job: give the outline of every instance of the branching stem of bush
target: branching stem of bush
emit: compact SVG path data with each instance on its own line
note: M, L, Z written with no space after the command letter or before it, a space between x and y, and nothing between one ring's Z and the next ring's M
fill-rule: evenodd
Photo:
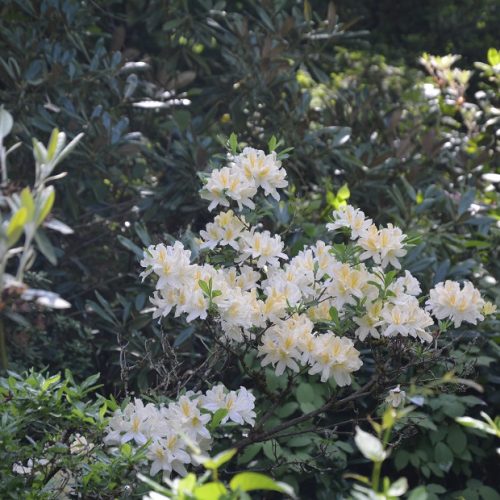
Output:
M327 410L339 407L366 395L370 394L370 389L377 380L373 378L359 389L352 394L342 399L338 400L333 397L322 406L319 408L303 415L282 423L268 431L260 433L252 434L236 443L233 447L240 450L253 443L265 441L274 437L281 432L289 428L311 419ZM257 423L257 428L260 426Z

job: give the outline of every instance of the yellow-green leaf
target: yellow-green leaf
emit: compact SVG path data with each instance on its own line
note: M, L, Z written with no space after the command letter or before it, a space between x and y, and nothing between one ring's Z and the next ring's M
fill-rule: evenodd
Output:
M228 492L224 485L220 482L211 482L203 485L199 487L195 488L194 493L196 500L217 500Z
M488 52L487 53L487 58L488 62L491 66L495 66L499 64L500 64L500 51L494 48L489 48Z
M345 184L338 190L337 197L341 200L345 200L349 199L350 195L350 191L347 184Z
M275 481L275 480L268 476L260 473L252 472L243 472L233 477L230 482L230 487L233 492L238 490L246 492L257 490L266 490L284 493L293 497L294 495L293 489L288 485L284 483Z
M56 128L52 131L48 146L47 155L47 160L49 161L53 159L56 153L58 147L59 139L59 130Z
M34 200L29 188L25 187L21 192L20 196L22 207L25 207L27 211L27 220L28 222L32 220L34 216L35 212L35 207Z
M23 232L24 226L27 220L27 210L25 207L21 207L11 218L6 231L8 242L9 247L13 246L17 241Z
M178 484L178 491L181 493L192 493L196 485L196 478L195 474L191 473L190 472L187 476L180 480Z
M229 449L218 454L214 457L201 460L201 462L206 469L214 470L219 468L222 465L230 460L236 454L237 450L235 449Z
M47 188L48 193L46 196L44 202L43 200L43 205L38 215L36 223L38 227L46 218L50 212L53 206L55 198L55 191L52 185Z

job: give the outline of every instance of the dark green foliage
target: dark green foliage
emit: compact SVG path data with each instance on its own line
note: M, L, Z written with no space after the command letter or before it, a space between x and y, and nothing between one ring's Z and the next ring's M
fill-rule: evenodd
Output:
M347 0L336 0L338 14L343 18L356 19L355 27L370 30L369 38L375 53L382 53L393 59L413 65L422 52L437 54L451 53L462 54L470 64L483 58L485 49L498 43L498 23L500 16L498 2L491 0L451 0L435 2L428 0L417 2L410 0L364 0L354 3Z
M0 100L15 118L14 137L23 140L33 135L45 140L54 126L73 136L83 131L86 137L62 167L69 173L57 187L55 214L74 229L74 235L50 236L58 262L56 266L39 257L26 281L53 288L74 306L67 314L53 314L19 303L20 323L5 319L12 368L47 367L55 371L71 366L78 381L100 370L105 393L121 394L127 389L172 395L204 360L209 331L174 318L157 325L146 313L151 288L140 283L138 261L145 246L175 237L192 247L194 233L207 222L206 203L199 199L200 175L224 160L220 154L232 131L241 142L265 149L273 133L290 151L286 167L291 181L286 201L266 204L266 226L284 235L297 253L309 239L325 237L324 223L333 209L347 199L379 222L395 222L413 238L414 245L403 264L429 286L445 279L473 279L490 301L498 301L499 185L482 177L498 171L498 74L486 53L495 41L499 5L491 0L452 2L336 2L334 8L325 2L173 0L80 2L75 0L6 0L0 5ZM429 483L428 490L438 499L446 491L478 492L495 482L494 443L456 425L452 417L466 413L476 416L481 406L465 385L461 394L434 392L418 411L421 418L406 421L388 473L405 472L413 486ZM48 378L33 374L2 381L4 463L25 462L49 445L69 439L75 428L98 432L100 402L87 403L88 390L59 379L46 392L40 388ZM306 425L287 438L250 445L237 459L243 467L255 459L306 494L313 490L324 499L349 488L342 472L367 466L353 453L351 408L323 418L324 434L309 438ZM499 408L499 321L492 319L479 331L470 331L443 352L442 373L455 368L457 375L478 380L485 388L483 399L491 408ZM423 51L439 54L454 52L465 56L456 66L476 71L468 91L451 99L444 82L430 76L416 61ZM107 487L116 496L134 467L134 457L104 460L89 472L89 488ZM325 400L327 388L304 380L268 426L310 410ZM31 171L31 152L23 147L12 169L15 186L24 186ZM220 350L216 374L236 385L243 382L239 367L228 364L227 354ZM377 393L359 405L364 414L375 414L383 395ZM18 477L2 480L1 491L19 492L24 479ZM439 91L433 100L424 96L423 84L433 84ZM45 431L42 422L55 414L54 432ZM24 435L43 437L34 448ZM280 385L269 371L266 383ZM66 453L63 458L72 467L76 462ZM452 353L458 364L446 366ZM288 234L291 220L299 229ZM411 383L410 369L401 378Z

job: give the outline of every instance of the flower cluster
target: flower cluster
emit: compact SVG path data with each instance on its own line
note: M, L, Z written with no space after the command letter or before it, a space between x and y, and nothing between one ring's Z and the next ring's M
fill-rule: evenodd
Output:
M422 291L418 281L408 270L397 277L401 259L406 255L406 234L391 224L379 228L359 209L346 205L333 212L328 231L346 231L350 241L345 247L347 257L338 254L335 247L321 240L302 249L294 257L287 255L282 237L248 223L245 217L230 210L221 213L200 232L201 257L224 251L225 258L232 253L232 261L220 266L191 262L191 252L179 242L166 248L163 244L149 246L141 263L145 270L141 276L156 275L156 289L151 301L155 307L154 318L160 318L174 311L175 316L185 315L188 322L197 318L205 319L210 313L219 324L224 340L255 347L262 366L272 366L278 376L286 372L318 374L323 382L333 377L339 387L351 384L351 373L360 369L362 362L355 343L375 339L386 343L395 337L410 337L426 343L433 339L430 328L434 323L431 313L438 319L450 317L458 327L464 320L474 324L482 317L484 302L469 282L462 288L455 281L437 285L431 292L426 309L420 306L419 296ZM218 205L229 206L229 200L235 200L239 206L253 207L252 198L259 188L278 199L277 188L286 186L285 173L275 155L246 148L228 166L213 172L201 195L211 201L210 210ZM391 265L396 271L386 271Z
M377 264L384 268L389 264L400 270L401 266L398 259L404 256L407 252L404 248L404 241L406 237L399 228L395 227L391 224L384 228L378 228L373 224L371 219L366 219L364 213L360 210L349 205L345 205L332 213L333 222L326 225L328 230L333 231L339 228L347 228L351 231L351 240L358 240L358 245L363 251L360 256L361 261L371 258Z
M459 283L447 280L449 281L438 283L435 288L430 291L430 297L426 304L428 308L437 319L441 319L450 318L453 322L455 327L460 326L463 321L476 325L477 321L485 319L482 313L485 302L481 297L479 291L469 282L465 282L462 289Z
M259 188L263 189L265 196L269 195L278 200L280 199L277 189L286 187L288 183L285 178L286 174L274 151L267 155L262 150L246 147L242 153L234 157L229 166L213 170L201 194L202 198L206 199L211 202L208 208L211 211L219 205L227 207L230 205L229 200L236 201L240 210L245 206L253 209L255 205L252 199L256 194Z
M185 465L195 461L188 445L193 444L203 450L208 449L211 443L211 435L207 426L212 419L212 415L219 410L225 410L226 414L221 421L221 425L231 421L241 425L254 425L255 419L254 405L255 397L243 386L237 391L228 391L221 383L204 394L189 392L167 406L163 405L158 406L151 403L144 405L143 401L137 398L126 406L124 410L117 410L109 421L108 432L103 442L110 446L116 446L131 442L139 446L148 445L147 456L151 463L150 475L155 475L161 471L167 477L174 471L182 475L186 474Z

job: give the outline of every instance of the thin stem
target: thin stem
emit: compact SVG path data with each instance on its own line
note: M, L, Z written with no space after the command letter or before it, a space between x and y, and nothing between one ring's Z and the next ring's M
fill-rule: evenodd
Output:
M5 335L5 331L3 319L0 319L0 367L3 371L8 369L8 359L7 352Z
M2 182L2 186L6 185L8 180L6 152L5 147L4 147L2 142L0 140L0 162L1 170Z
M372 482L372 489L377 493L378 493L380 477L381 472L382 462L380 461L374 463L371 482Z
M23 281L25 268L28 262L29 256L30 258L29 250L31 246L34 234L34 230L30 235L26 234L23 252L21 256L18 270L17 274L16 279L21 282Z

